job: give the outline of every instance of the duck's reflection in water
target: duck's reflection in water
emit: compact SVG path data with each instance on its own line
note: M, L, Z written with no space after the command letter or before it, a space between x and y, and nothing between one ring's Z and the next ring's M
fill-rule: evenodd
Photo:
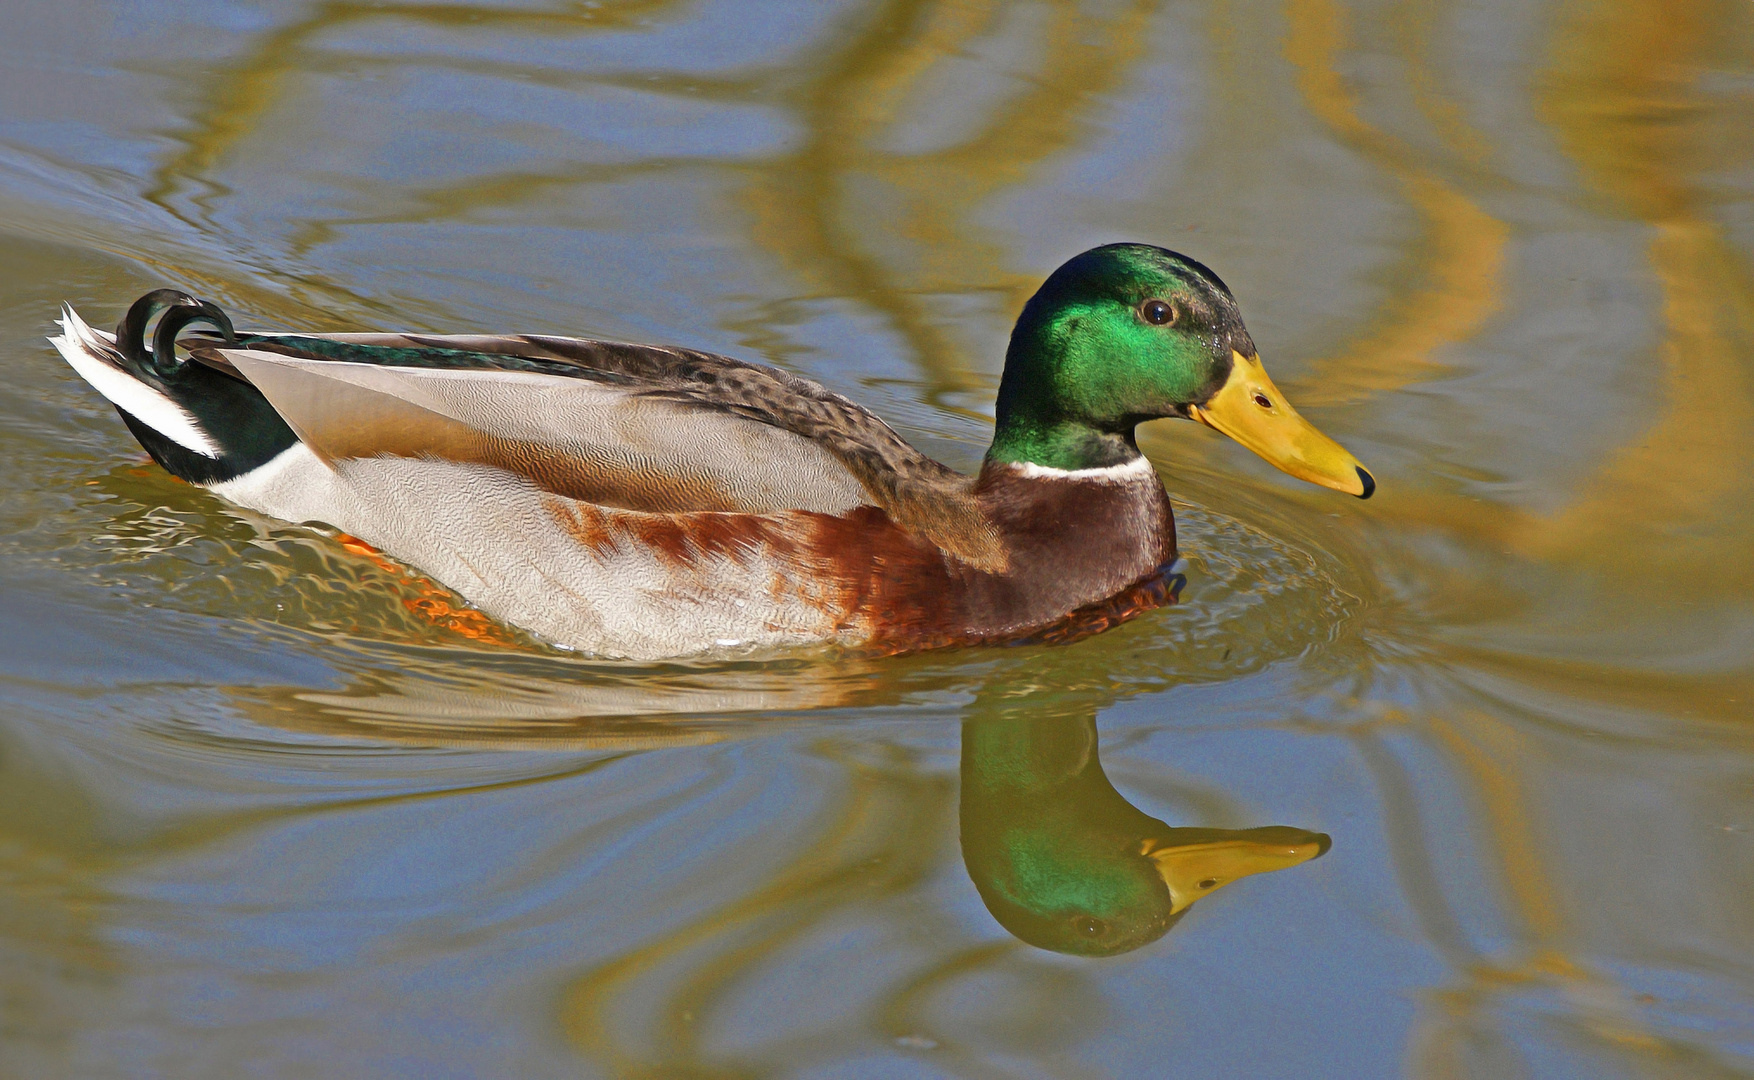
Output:
M1012 935L1033 946L1074 955L1109 956L1139 948L1166 935L1196 902L1242 877L1296 866L1328 851L1327 835L1282 825L1245 829L1171 826L1131 805L1115 788L1100 765L1096 712L1113 695L1074 685L1019 694L1017 665L1002 663L964 712L961 743L960 836L965 869L990 913ZM906 696L899 686L880 687L881 662L849 658L841 664L755 663L624 669L614 665L572 665L570 680L531 677L532 672L473 669L464 676L437 670L370 671L341 693L303 691L256 693L254 714L282 726L352 738L465 748L623 752L714 743L751 731L728 716L797 712Z
M1173 827L1137 809L1118 792L1102 770L1094 715L1032 714L1026 699L1009 699L1003 709L983 710L977 701L962 729L960 810L961 842L966 869L991 914L1010 933L1033 946L1069 954L1106 957L1136 949L1166 935L1198 900L1245 876L1294 867L1328 851L1329 836L1286 826L1234 829Z

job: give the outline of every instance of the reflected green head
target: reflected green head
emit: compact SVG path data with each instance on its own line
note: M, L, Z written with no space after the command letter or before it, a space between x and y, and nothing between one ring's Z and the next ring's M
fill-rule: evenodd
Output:
M1162 937L1183 915L1173 910L1173 898L1150 860L1139 854L1137 837L1095 828L1069 835L1032 827L1010 831L1003 839L1003 857L974 880L990 912L1012 934L1037 947L1074 955L1107 956L1127 952Z
M1120 464L1137 456L1132 429L1146 419L1187 415L1186 406L1207 402L1230 374L1232 350L1251 357L1256 353L1233 297L1220 279L1202 264L1164 248L1132 243L1102 246L1077 255L1054 272L1025 306L1012 335L996 408L997 428L989 459L1074 469Z

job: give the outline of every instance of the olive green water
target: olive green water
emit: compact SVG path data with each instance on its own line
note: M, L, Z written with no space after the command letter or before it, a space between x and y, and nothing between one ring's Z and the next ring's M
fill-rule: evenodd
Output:
M1754 10L1711 0L1104 3L921 0L781 5L645 0L591 4L66 3L10 7L0 49L0 1071L5 1077L1724 1077L1754 1071ZM525 330L680 343L784 365L871 405L927 451L965 469L979 460L1009 321L1042 276L1076 250L1116 238L1163 243L1211 264L1233 288L1271 371L1308 416L1372 467L1382 489L1368 504L1291 481L1204 428L1164 421L1141 434L1175 498L1189 583L1182 603L1081 643L876 659L819 653L646 667L599 663L459 621L433 586L319 533L234 511L148 464L115 415L44 343L61 300L105 326L143 289L170 283L216 299L250 325L306 329ZM1322 857L1221 885L1160 935L1126 911L1018 916L1003 895L1099 897L1136 878L1141 852L1269 825L1332 838Z

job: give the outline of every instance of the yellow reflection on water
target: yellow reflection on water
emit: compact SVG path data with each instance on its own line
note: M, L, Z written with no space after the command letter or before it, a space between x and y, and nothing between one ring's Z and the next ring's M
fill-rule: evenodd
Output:
M1010 935L1043 949L1080 956L1109 956L1148 946L1180 923L1193 905L1243 877L1292 868L1327 851L1328 836L1283 826L1243 829L1171 826L1136 809L1111 784L1101 767L1094 713L1112 692L1043 688L1034 694L1017 691L1017 666L1001 665L998 678L964 712L957 816L964 869L991 915ZM870 908L920 892L943 860L951 822L949 778L916 763L899 747L859 752L838 739L822 738L814 751L842 772L833 801L814 816L811 839L776 868L695 918L576 976L563 993L559 1015L570 1040L585 1057L614 1076L756 1068L781 1050L790 1069L812 1060L816 1051L793 1040L725 1055L713 1052L704 1035L735 1005L744 987L813 938ZM1072 1002L1090 994L1087 975L1030 961L1006 939L966 948L905 971L875 1005L873 1025L905 1045L922 1042L951 1063L977 1063L932 1017L928 1002L963 981L1008 970L1022 982L1005 1004L1019 1038L1052 1046ZM908 936L941 947L955 935L946 915L915 901L920 920Z
M1662 291L1661 377L1647 373L1653 417L1642 419L1563 513L1529 528L1522 545L1545 558L1583 558L1625 571L1646 562L1647 544L1662 544L1664 569L1691 584L1748 585L1754 577L1754 551L1744 540L1748 512L1754 432L1746 358L1754 346L1754 291L1746 265L1725 242L1720 227L1706 216L1698 172L1720 134L1696 84L1718 46L1718 35L1744 25L1727 6L1690 0L1632 0L1610 3L1575 0L1562 8L1549 73L1537 101L1588 184L1618 209L1649 227L1649 262Z
M1552 38L1551 65L1535 99L1583 181L1610 207L1649 228L1647 259L1661 293L1659 370L1636 371L1648 406L1561 511L1545 515L1415 490L1384 510L1495 540L1528 557L1621 575L1631 588L1660 586L1719 593L1754 582L1754 558L1742 538L1748 516L1754 431L1745 358L1754 348L1754 278L1706 210L1699 170L1725 131L1697 82L1741 18L1722 4L1577 0L1561 8Z
M842 779L828 806L817 814L812 838L751 890L725 898L707 911L572 979L561 996L560 1019L568 1038L581 1054L615 1075L700 1066L707 1053L699 1036L712 1012L741 980L835 916L918 889L938 860L952 796L948 777L923 774L893 753L874 758L849 755L845 748L824 740L817 752L841 770ZM648 1003L633 1017L625 1013L640 984L678 960L687 963L657 1003ZM628 1032L645 1030L653 1050L636 1049Z
M320 0L306 14L256 36L247 54L222 68L207 86L202 106L191 113L192 129L179 137L183 148L162 160L144 197L180 214L172 200L191 186L203 189L192 201L204 209L227 192L210 179L210 174L239 143L254 135L288 91L287 80L323 69L323 59L312 43L344 26L370 20L396 20L436 28L475 31L503 30L538 35L624 28L676 4L676 0L620 0L558 3L535 9L466 3L431 3L391 5L343 0Z
M1285 870L1305 847L1297 836L1180 831L1132 806L1101 771L1094 729L1099 710L1182 684L1268 673L1288 699L1309 685L1354 687L1333 711L1367 711L1403 681L1422 689L1423 705L1347 731L1379 789L1387 866L1445 973L1422 997L1406 1060L1417 1075L1469 1075L1481 1045L1517 1057L1502 1010L1515 995L1549 991L1578 1030L1662 1074L1687 1075L1689 1050L1645 1010L1590 929L1591 879L1566 865L1546 743L1515 717L1523 699L1545 698L1573 738L1634 748L1652 776L1700 718L1744 730L1754 683L1735 652L1736 623L1668 671L1589 651L1620 595L1646 588L1653 611L1735 604L1754 580L1749 524L1754 283L1720 211L1723 169L1747 158L1749 134L1728 121L1713 66L1747 62L1746 13L1706 0L1568 0L1542 19L1531 103L1570 171L1544 192L1509 181L1510 139L1462 100L1437 61L1463 9L1433 0L1402 0L1381 13L1389 50L1372 52L1371 15L1337 0L1230 1L1209 7L1216 97L1280 67L1324 139L1377 173L1417 228L1380 258L1388 299L1341 312L1356 331L1310 367L1297 392L1368 432L1407 404L1402 392L1446 374L1490 374L1468 346L1524 307L1515 251L1527 234L1575 226L1495 216L1505 192L1633 228L1662 341L1625 367L1643 406L1551 514L1455 495L1417 470L1448 467L1410 438L1411 476L1385 475L1378 500L1342 511L1227 478L1218 509L1177 507L1203 571L1193 590L1206 622L1174 610L1068 650L870 662L847 656L623 670L555 657L524 641L505 659L407 628L392 584L213 511L202 496L115 472L87 494L118 501L95 534L56 541L121 564L201 540L208 560L132 580L141 608L168 607L188 576L217 582L187 609L244 623L296 594L314 635L287 647L334 663L344 686L236 686L222 696L246 720L326 744L570 752L589 759L539 776L190 817L150 838L107 850L89 836L101 812L7 771L0 917L8 942L54 937L53 961L103 976L119 964L105 884L126 866L238 836L271 821L503 791L588 771L647 749L707 755L755 730L831 709L853 717L934 693L975 695L962 717L964 779L869 730L802 735L824 800L790 816L800 838L688 916L617 942L610 960L571 973L557 1006L566 1037L612 1074L724 1064L702 1031L750 984L838 925L874 925L870 904L912 902L962 851L967 882L997 921L953 934L930 902L868 1028L904 1045L933 1045L947 1068L978 1074L987 1062L940 1022L954 989L1001 971L1016 977L1006 1036L1047 1062L1072 1028L1107 1023L1095 968L1048 959L1000 927L1053 947L1112 937L1141 958L1167 958L1199 925L1176 906L1175 890L1218 878L1210 844ZM944 298L977 296L1010 315L1038 282L1013 267L1029 231L982 215L1099 142L1106 111L1162 59L1150 47L1164 4L876 0L838 16L785 72L698 76L687 68L630 76L492 67L497 76L622 85L771 107L798 125L782 151L723 166L727 228L751 263L778 262L797 301L831 297L874 314L923 373L922 397L988 393L992 357L975 358ZM429 28L563 35L688 18L688 4L631 2L545 6L310 4L202 81L179 146L145 180L146 196L226 244L212 211L251 194L223 187L224 165L296 107L299 79L333 70L324 37L380 19ZM183 264L155 250L123 252L146 267L314 324L347 327L370 288L322 268L323 246L350 226L455 224L487 210L539 210L551 191L664 174L674 159L496 165L478 175L401 184L393 197L289 224L291 262L314 267L307 281ZM1468 807L1449 835L1474 841L1508 940L1490 944L1452 885L1455 851L1431 844L1446 803L1390 751L1403 738L1437 754ZM1543 624L1539 599L1479 568L1502 552L1556 571L1591 570L1605 585ZM976 56L990 99L936 143L918 135L952 69ZM1103 874L1141 886L1139 908L1040 904L1050 882L1074 893ZM1187 140L1238 172L1247 118L1234 108ZM1459 443L1463 460L1514 428L1554 420L1513 402ZM1326 864L1227 890L1210 908L1250 912L1246 898L1318 879ZM1672 720L1673 728L1636 737L1589 729L1594 708ZM832 1060L848 1046L775 1040L743 1062ZM1498 683L1502 716L1472 704L1439 677L1457 670ZM1236 27L1284 14L1280 48L1238 55ZM783 353L785 332L761 310L732 328ZM1659 958L1680 978L1708 978L1715 955ZM711 885L749 869L707 860L686 876ZM385 590L382 618L344 625L372 589ZM1396 81L1348 78L1359 59L1389 65ZM1 1006L15 1016L33 988L11 981ZM1728 829L1744 809L1734 796L1709 803ZM1170 224L1142 210L1130 218L1146 240ZM446 62L400 57L348 59L366 67ZM970 787L1012 760L1016 783ZM310 587L320 574L352 594L345 603ZM1603 390L1580 386L1574 408L1598 409ZM1404 89L1417 131L1386 106ZM54 807L66 820L34 823L31 807ZM1663 868L1672 855L1613 850ZM1425 544L1454 545L1449 565Z
M1413 268L1396 279L1407 284L1371 318L1372 329L1331 356L1317 361L1300 381L1296 400L1314 405L1354 403L1428 377L1437 370L1434 354L1443 346L1468 340L1501 310L1508 227L1447 181L1425 156L1360 117L1360 103L1337 69L1347 42L1347 9L1333 0L1287 0L1286 58L1297 68L1299 89L1312 112L1339 138L1398 181L1404 196L1419 212L1422 234L1408 249ZM1446 141L1474 159L1484 154L1480 141L1454 107L1446 108L1432 87L1428 51L1434 20L1429 10L1416 10L1402 15L1404 58L1421 92L1414 97Z
M851 298L883 315L903 338L935 394L990 387L990 377L975 372L925 302L926 295L967 292L973 283L1000 296L1003 311L1015 313L1040 282L1006 268L1008 250L975 221L975 212L1002 189L1020 184L1053 158L1086 138L1092 113L1142 61L1148 20L1159 4L1138 0L1105 12L1068 0L1024 7L979 0L884 0L864 15L859 33L829 55L791 100L807 132L797 152L762 169L748 191L754 243L776 254L817 294ZM1034 63L971 130L940 148L909 152L890 146L900 125L934 109L923 96L942 67L1025 10L1041 22L1028 37ZM873 219L865 205L875 199L885 207L881 219Z
M1665 1049L1639 1018L1627 991L1577 958L1570 924L1576 899L1562 896L1549 871L1553 858L1538 837L1528 792L1516 766L1532 748L1511 726L1478 711L1466 717L1466 727L1432 717L1428 727L1454 759L1478 796L1484 817L1484 830L1513 912L1522 924L1522 955L1477 962L1460 970L1460 984L1434 992L1448 1006L1433 1023L1460 1027L1508 984L1540 983L1556 985L1598 1036L1645 1053L1659 1053ZM1427 1031L1414 1036L1420 1043L1436 1041L1435 1033Z

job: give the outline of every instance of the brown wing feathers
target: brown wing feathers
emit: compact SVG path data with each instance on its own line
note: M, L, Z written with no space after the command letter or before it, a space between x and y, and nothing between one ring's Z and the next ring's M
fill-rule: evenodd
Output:
M728 411L793 432L827 449L856 477L877 504L906 529L927 537L940 547L982 569L1001 570L1006 560L998 535L977 506L971 479L920 453L871 412L813 382L772 369L683 350L664 351L677 359L663 385L640 393L665 398L687 407Z
M691 350L605 344L569 339L531 337L523 339L556 356L574 358L585 364L606 359L621 373L656 384L639 393L662 397L688 407L728 411L793 432L829 450L858 479L875 502L903 527L930 539L939 546L980 569L1001 570L1007 560L1001 541L973 498L973 480L918 452L872 412L816 383L775 369Z
M401 369L474 370L569 376L612 386L624 395L674 409L677 425L700 423L702 459L713 456L712 437L724 432L708 418L740 418L793 434L812 445L792 448L807 473L816 452L827 451L898 524L977 568L998 571L1007 563L1004 547L973 496L973 481L918 452L871 412L815 383L772 368L696 351L542 336L455 336L352 334L315 338L245 335L239 343L246 351L195 342L194 356L206 364L255 381L280 410L304 413L307 428L322 411L281 408L296 365L270 364L264 352L302 360L307 379L322 370L314 361L347 361ZM553 445L529 446L404 400L372 404L381 414L375 423L363 426L335 403L348 395L328 396L319 410L337 409L326 436L331 445L353 439L341 425L378 432L406 444L423 440L436 443L430 450L510 468L559 493L632 508L668 511L742 508L737 500L714 496L715 484L699 477L642 477L638 454L620 462L590 461L604 450L588 453L582 467ZM384 446L375 453L399 453L399 448Z

